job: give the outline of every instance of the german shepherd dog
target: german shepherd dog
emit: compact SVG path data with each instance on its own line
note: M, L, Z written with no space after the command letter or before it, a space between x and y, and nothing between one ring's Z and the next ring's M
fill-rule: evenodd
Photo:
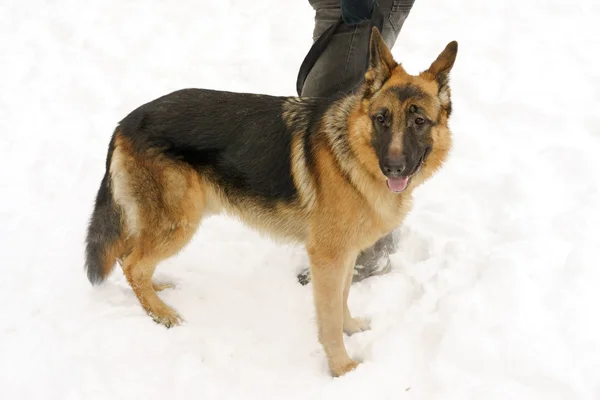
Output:
M354 264L358 254L398 226L411 208L412 192L440 167L448 154L451 142L448 120L451 110L448 76L456 57L457 43L452 41L426 71L414 76L407 73L393 58L376 28L372 30L369 65L363 84L355 93L337 99L280 97L196 89L181 90L156 99L134 110L119 123L111 139L106 160L106 172L101 182L88 230L85 265L89 280L94 284L104 281L118 260L125 276L144 310L157 322L169 327L180 324L182 318L160 299L157 292L171 286L153 283L152 277L158 263L176 254L190 241L204 216L223 212L236 217L262 232L304 243L309 254L319 339L324 348L332 375L339 376L355 368L359 363L348 356L342 336L369 329L369 322L352 316L347 304Z

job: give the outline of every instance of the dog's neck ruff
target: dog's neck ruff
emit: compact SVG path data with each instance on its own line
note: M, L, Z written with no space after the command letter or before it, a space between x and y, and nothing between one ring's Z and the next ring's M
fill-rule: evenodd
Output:
M334 157L342 172L354 183L353 172L357 167L358 159L349 141L349 126L348 121L351 114L360 103L360 96L355 94L351 94L336 101L335 105L323 116L323 127L325 132L327 132L327 138L330 144Z

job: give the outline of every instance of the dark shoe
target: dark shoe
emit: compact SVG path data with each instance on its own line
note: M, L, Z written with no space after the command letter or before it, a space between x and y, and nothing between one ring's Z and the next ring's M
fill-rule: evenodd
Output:
M387 273L391 270L391 263L389 255L394 253L396 249L396 243L393 234L389 234L375 243L375 245L359 254L355 266L353 278L353 282L358 282L372 276L381 275ZM310 273L308 267L297 276L300 285L307 285L310 281Z

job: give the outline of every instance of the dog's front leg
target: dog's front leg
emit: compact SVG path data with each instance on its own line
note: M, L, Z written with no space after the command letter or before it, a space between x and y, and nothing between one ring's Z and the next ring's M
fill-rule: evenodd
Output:
M318 245L308 246L311 265L311 273L318 329L319 341L323 345L331 372L335 376L340 376L357 367L358 363L349 357L343 341L345 290L349 262L354 262L357 254L353 252L343 251L336 249L326 248Z
M353 280L354 270L356 259L352 259L346 267L344 288L343 295L343 330L346 334L351 335L355 333L365 331L370 329L369 321L361 318L353 318L348 306L348 300L350 288Z

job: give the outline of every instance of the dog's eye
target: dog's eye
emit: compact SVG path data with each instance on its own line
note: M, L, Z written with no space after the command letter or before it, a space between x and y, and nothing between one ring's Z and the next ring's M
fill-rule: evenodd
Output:
M411 111L409 112L416 113L418 111L417 106L413 105L411 105L409 109Z
M378 114L376 117L377 122L381 124L384 124L386 120L385 116L381 114Z
M420 117L418 117L415 119L415 123L418 125L421 125L425 123L425 119Z

